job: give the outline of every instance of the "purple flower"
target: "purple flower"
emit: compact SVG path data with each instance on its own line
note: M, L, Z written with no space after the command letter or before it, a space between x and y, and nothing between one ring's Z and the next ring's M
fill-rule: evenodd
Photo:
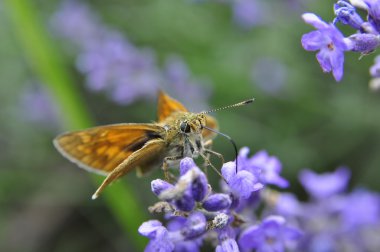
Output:
M170 219L170 221L167 225L167 229L172 233L178 235L174 235L174 237L178 237L177 238L175 242L175 246L174 251L183 252L181 251L188 252L195 252L199 251L199 248L202 244L202 238L188 239L186 239L183 235L183 229L185 228L189 228L185 226L189 223L185 217L179 216L175 216ZM180 237L178 234L181 234Z
M94 35L98 34L98 29L97 25L98 21L98 17L94 14L88 6L84 4L81 4L75 1L63 1L60 7L53 15L51 20L51 24L54 30L61 36L69 39L78 45L83 46L91 38L95 38Z
M210 195L202 204L202 207L208 211L220 211L229 208L232 202L230 196L226 194L221 193L217 193L217 194Z
M238 242L240 246L244 251L248 251L252 249L256 249L256 251L261 252L273 251L280 252L285 251L288 242L293 242L301 238L302 234L299 230L291 227L288 227L284 218L280 216L270 216L263 220L261 224L252 226L245 230L241 234Z
M348 37L346 41L347 41L347 46L349 47L351 51L357 52L361 52L363 54L368 54L372 52L377 48L380 46L380 35L371 34L359 33L358 34L354 34Z
M208 180L205 174L195 165L194 161L190 158L184 158L180 163L180 172L181 176L175 185L172 185L169 183L159 179L152 181L152 191L163 200L174 203L177 208L182 211L189 211L193 210L197 202L203 201L209 192ZM226 204L225 200L221 200L217 206L211 204L210 208L214 207L219 208L225 206ZM215 203L215 199L213 202Z
M289 193L282 193L278 195L276 195L275 209L276 213L280 214L286 217L287 216L297 216L301 213L303 209L301 204L298 200L293 194Z
M180 168L180 174L181 176L188 172L190 170L197 167L193 159L188 157L185 157L185 158L181 160L179 170Z
M259 151L252 157L248 159L249 166L243 169L251 170L253 174L257 174L261 183L266 184L270 184L275 185L281 188L285 188L289 185L288 181L280 176L280 173L282 169L282 165L278 158L274 156L269 156L266 151ZM248 153L245 148L242 148L240 152L239 156L243 158L247 158Z
M191 192L191 190L187 189L178 199L174 199L174 202L177 208L182 211L191 211L195 206L195 201Z
M253 192L259 190L263 188L263 184L261 184L255 176L255 175L245 170L241 170L236 173L236 167L235 162L228 162L223 165L222 170L222 175L226 180L229 186L233 193L244 199L248 199Z
M376 0L363 0L363 1L367 6L367 10L369 15L368 20L376 29L379 33L380 31L380 2Z
M168 230L158 221L154 220L150 221L148 221L143 223L139 228L139 233L149 238L151 240L150 241L145 249L146 252L169 252L174 250L174 243L171 241Z
M315 198L320 199L332 196L345 190L349 181L350 177L350 172L346 167L341 167L334 172L321 174L319 175L310 170L305 170L300 173L299 178L303 186L308 193Z
M380 198L378 194L373 193L363 190L357 190L352 193L345 198L345 204L342 210L342 216L344 224L348 227L356 229L366 225L380 225Z
M163 69L158 65L154 51L150 49L141 49L132 44L120 32L113 30L102 23L97 15L85 4L75 1L67 1L63 5L52 18L53 29L61 36L73 42L77 46L79 51L76 62L77 69L85 76L87 88L92 91L106 93L112 100L121 105L127 105L140 99L151 99L156 96L158 89L170 90L183 101L198 105L203 109L206 108L206 101L210 94L210 90L200 85L199 81L193 78L185 62L179 57L169 57L166 65Z
M165 190L173 188L173 185L165 181L160 179L156 179L151 182L151 189L154 194L158 196L162 193L161 192L165 191Z
M186 239L192 239L197 238L205 233L207 227L206 218L202 213L198 212L193 212L186 220L185 224L184 222L184 227L182 228L181 233L185 238Z
M236 235L234 230L231 228L226 228L221 230L220 229L218 237L219 243L215 250L217 252L239 252L239 248L237 243L235 239Z
M284 188L288 186L288 181L280 176L280 173L282 169L281 163L277 157L273 156L269 156L266 151L260 151L251 157L248 157L249 152L249 148L244 147L239 151L238 160L239 166L239 170L243 171L247 171L254 175L262 185L270 184L275 185L279 187Z
M301 41L303 46L305 50L312 51L320 50L317 54L317 59L322 68L324 72L328 72L332 71L334 78L338 81L342 80L343 74L344 52L349 49L342 34L334 25L325 23L319 17L312 13L306 13L302 15L305 22L314 26L318 30L303 35Z
M334 24L337 22L341 22L342 24L349 25L355 29L360 30L363 23L364 22L361 17L357 14L355 9L352 5L345 1L338 1L334 6L334 10L336 17L333 22Z

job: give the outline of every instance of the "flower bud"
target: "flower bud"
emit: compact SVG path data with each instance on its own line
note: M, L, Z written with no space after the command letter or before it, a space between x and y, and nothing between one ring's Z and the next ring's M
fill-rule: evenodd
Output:
M205 209L208 211L218 211L226 209L231 206L232 201L229 196L230 195L219 193L218 194L214 194L210 196L204 201L202 205L204 209Z
M165 181L160 179L156 179L151 182L151 188L152 192L158 196L159 195L164 191L168 189L173 188L173 185Z

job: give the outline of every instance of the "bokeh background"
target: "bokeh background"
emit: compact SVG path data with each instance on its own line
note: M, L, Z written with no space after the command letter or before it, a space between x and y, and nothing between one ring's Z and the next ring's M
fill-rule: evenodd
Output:
M281 0L265 1L256 0L226 1L156 0L64 1L38 0L34 1L6 0L0 3L0 251L140 251L147 241L136 233L140 223L150 218L147 207L156 201L150 190L150 180L164 175L159 171L144 179L137 179L133 172L113 185L96 202L89 199L102 178L90 175L63 158L53 147L52 140L59 132L113 123L128 122L150 122L156 119L156 94L158 89L163 89L195 112L234 103L252 97L257 98L253 105L214 113L219 122L221 131L231 136L240 147L248 146L252 153L264 149L282 161L284 177L291 181L291 191L305 198L297 179L298 171L306 167L319 172L332 170L344 164L352 170L351 187L364 187L376 191L380 191L380 139L379 94L368 90L369 70L375 54L361 58L356 54L346 54L345 73L342 83L336 83L331 74L323 74L313 53L305 52L300 45L301 35L313 29L302 22L300 15L308 10L317 13L326 20L333 21L332 1ZM226 160L234 160L234 151L229 142L219 136L215 141L214 149L224 155Z

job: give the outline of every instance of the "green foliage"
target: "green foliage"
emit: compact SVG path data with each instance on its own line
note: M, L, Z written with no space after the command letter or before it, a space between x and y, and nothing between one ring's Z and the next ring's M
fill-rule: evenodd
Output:
M233 23L229 7L216 3L205 3L197 4L183 0L129 1L88 1L89 5L98 12L107 25L120 31L139 47L153 48L161 62L169 54L178 54L184 58L194 75L208 78L212 84L213 92L210 107L218 107L253 97L257 100L250 106L217 112L215 116L220 123L221 131L231 136L239 146L248 146L254 151L265 149L283 161L284 176L290 180L296 190L298 170L307 167L317 170L331 170L340 165L348 165L353 171L353 184L366 186L374 190L379 190L380 137L379 96L368 89L369 76L368 71L374 56L370 55L358 60L359 55L347 55L345 63L345 75L341 83L337 84L331 75L323 74L313 53L303 51L299 42L302 34L311 30L300 18L300 14L286 7L276 8L280 1L272 2L273 20L268 24L248 30L242 30ZM127 107L121 107L108 101L104 95L88 92L83 86L83 77L75 71L73 59L65 54L63 48L67 42L55 40L49 30L48 20L59 3L42 0L35 3L21 0L8 0L0 4L0 21L5 29L0 28L0 83L0 131L0 145L7 147L1 150L0 159L4 168L0 177L0 196L2 205L6 205L0 218L2 224L0 236L7 229L14 226L20 204L23 211L27 211L30 204L41 204L39 196L46 195L43 202L67 209L100 209L98 214L90 218L94 229L101 230L97 233L113 246L110 250L121 251L130 251L125 242L140 249L145 240L137 234L137 228L147 213L146 207L152 203L149 182L153 176L163 176L159 171L146 179L138 180L131 174L105 191L105 203L112 209L113 217L109 216L102 202L88 203L93 188L86 180L84 173L60 158L51 145L51 140L57 132L47 130L25 120L17 107L24 86L31 78L45 84L59 108L64 130L84 128L93 125L91 118L96 118L96 124L123 122L148 122L154 119L155 101L148 103L139 102ZM264 92L251 78L252 67L258 59L265 57L274 58L283 63L288 71L282 91L275 95ZM222 138L217 138L213 148L230 160L234 158L232 146ZM314 6L306 9L320 12L325 20L334 19L330 4L313 2ZM118 226L117 222L122 225L127 237L115 237L105 233ZM48 250L48 241L31 248L40 251ZM61 233L57 230L44 236L46 240ZM78 247L70 243L70 249L75 250L82 248L78 239ZM112 222L104 232L101 223ZM58 183L44 183L52 178L56 179Z

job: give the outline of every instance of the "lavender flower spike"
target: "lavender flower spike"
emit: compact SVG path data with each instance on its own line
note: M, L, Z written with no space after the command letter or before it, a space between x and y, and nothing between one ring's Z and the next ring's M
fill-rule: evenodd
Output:
M318 61L322 68L324 72L332 72L334 77L336 81L340 81L342 79L343 75L344 51L346 51L349 49L346 42L344 37L338 29L334 25L326 23L313 13L306 13L302 15L305 22L315 27L317 30L303 35L301 41L303 46L305 50L312 51L320 50L319 51L316 56Z

